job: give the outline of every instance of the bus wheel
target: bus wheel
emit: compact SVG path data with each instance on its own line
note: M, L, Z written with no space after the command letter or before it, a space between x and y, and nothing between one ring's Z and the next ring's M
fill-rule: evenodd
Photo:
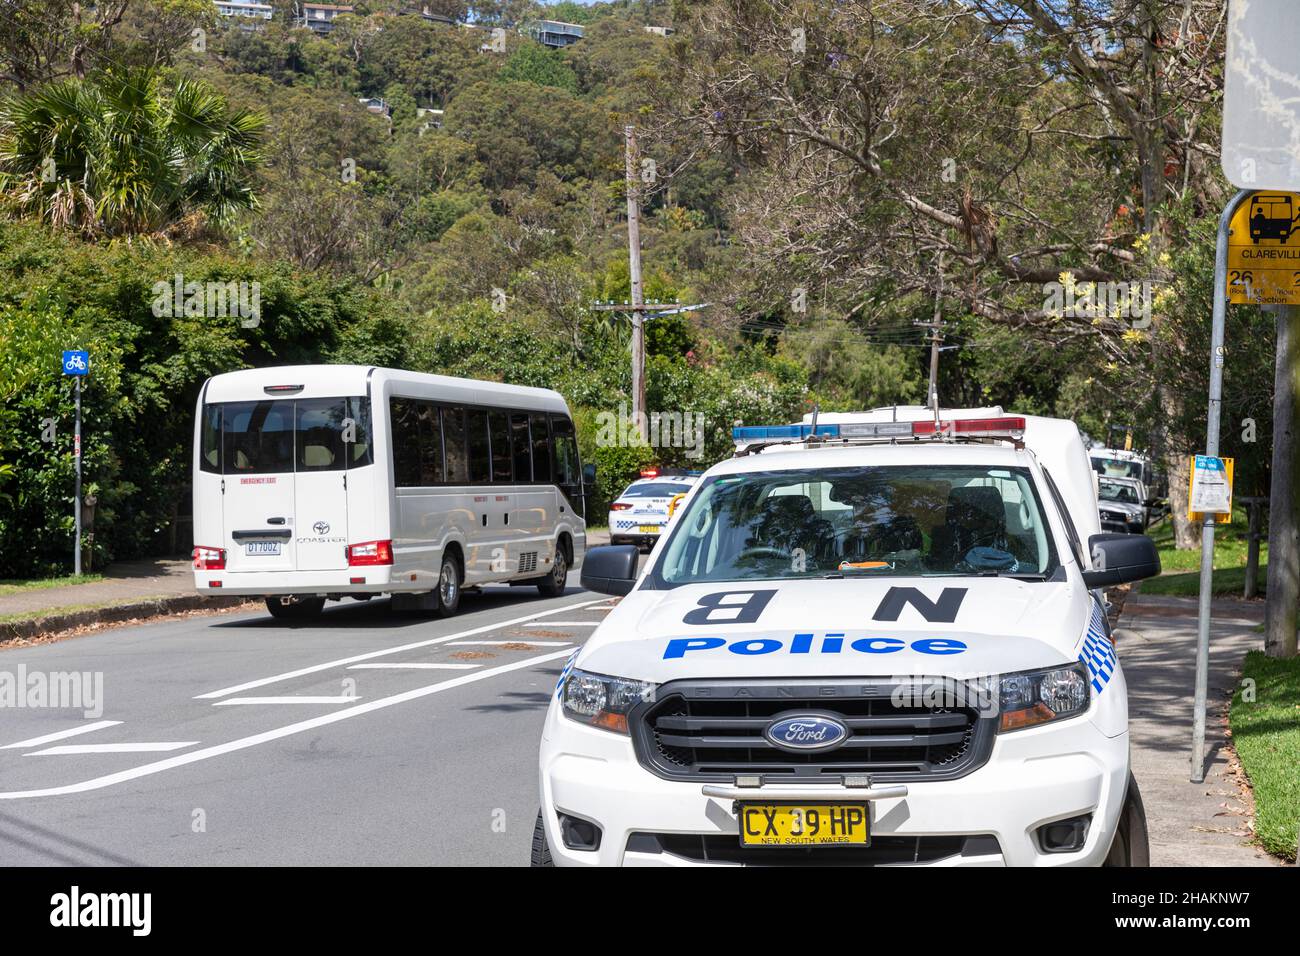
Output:
M555 597L563 594L566 586L568 567L566 554L563 545L556 547L553 567L550 573L538 583L538 590L543 597Z
M443 557L437 591L437 614L441 617L451 617L457 613L461 596L461 576L459 563L453 555L448 554Z
M318 597L301 598L291 597L287 599L281 596L271 596L266 598L266 605L269 612L273 617L283 620L308 620L320 615L326 598Z

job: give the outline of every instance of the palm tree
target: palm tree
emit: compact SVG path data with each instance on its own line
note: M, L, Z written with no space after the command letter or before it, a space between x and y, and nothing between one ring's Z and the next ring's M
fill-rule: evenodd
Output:
M17 215L35 217L54 226L74 229L87 236L165 236L196 229L206 222L226 224L236 212L257 206L252 183L253 171L260 163L265 118L260 113L230 109L215 90L201 82L183 78L168 88L158 71L147 68L105 73L92 78L65 80L0 102L0 203Z

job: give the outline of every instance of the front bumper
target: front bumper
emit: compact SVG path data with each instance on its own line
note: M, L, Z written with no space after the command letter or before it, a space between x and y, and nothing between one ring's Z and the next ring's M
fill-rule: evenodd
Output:
M871 834L881 848L907 843L954 847L953 853L922 854L924 864L947 866L1096 866L1106 858L1125 796L1129 769L1127 732L1108 738L1086 716L998 736L987 764L957 780L907 783L907 796L870 799ZM629 738L568 721L553 705L548 715L540 756L542 816L552 857L557 865L618 865L701 866L700 855L672 852L685 834L717 846L738 844L738 829L730 798L705 796L702 784L664 780L638 764ZM1045 853L1035 833L1042 824L1082 815L1092 815L1083 849L1068 853ZM602 829L600 848L592 851L566 849L560 836L559 812L595 823ZM825 787L825 800L862 801L851 788ZM898 855L883 854L880 865L898 863ZM738 865L710 860L706 865ZM763 802L761 789L752 799Z

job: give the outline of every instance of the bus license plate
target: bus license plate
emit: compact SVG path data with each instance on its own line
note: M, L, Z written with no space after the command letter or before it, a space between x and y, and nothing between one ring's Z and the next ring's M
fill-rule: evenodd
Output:
M281 542L277 541L250 541L245 543L246 553L248 556L259 555L280 555L281 551Z
M740 842L742 846L808 846L829 845L866 846L870 844L868 810L864 804L836 805L819 804L795 805L742 804L740 810Z

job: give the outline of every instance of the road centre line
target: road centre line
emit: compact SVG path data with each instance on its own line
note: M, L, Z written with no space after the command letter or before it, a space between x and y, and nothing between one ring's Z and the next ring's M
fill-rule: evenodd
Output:
M39 756L150 752L164 752L176 750L196 745L197 741L185 742L155 742L61 745L23 755L28 757Z
M198 695L193 699L200 700L218 698L289 679L383 656L440 644L506 627L514 626L540 617L566 612L592 604L599 603L598 599L535 613L503 622L486 625L446 636L360 654L295 670Z
M437 670L466 670L475 669L481 666L476 664L422 662L382 662L380 663L362 663L350 665L348 669L404 669Z
M91 732L111 726L119 725L123 721L107 720L102 720L89 724L40 736L4 746L0 749L17 749L28 748Z
M567 647L572 646L574 642L564 641L533 640L524 638L523 639L493 640L461 641L452 642L449 646L504 646L524 644L528 647Z
M493 668L463 675L433 684L291 724L283 727L157 761L137 767L74 784L43 789L0 793L0 801L89 792L251 747L314 729L506 673L566 657L571 652L562 650L520 660Z
M259 697L238 697L215 701L213 706L251 705L310 704L343 704L354 703L362 698L356 696L281 696Z

